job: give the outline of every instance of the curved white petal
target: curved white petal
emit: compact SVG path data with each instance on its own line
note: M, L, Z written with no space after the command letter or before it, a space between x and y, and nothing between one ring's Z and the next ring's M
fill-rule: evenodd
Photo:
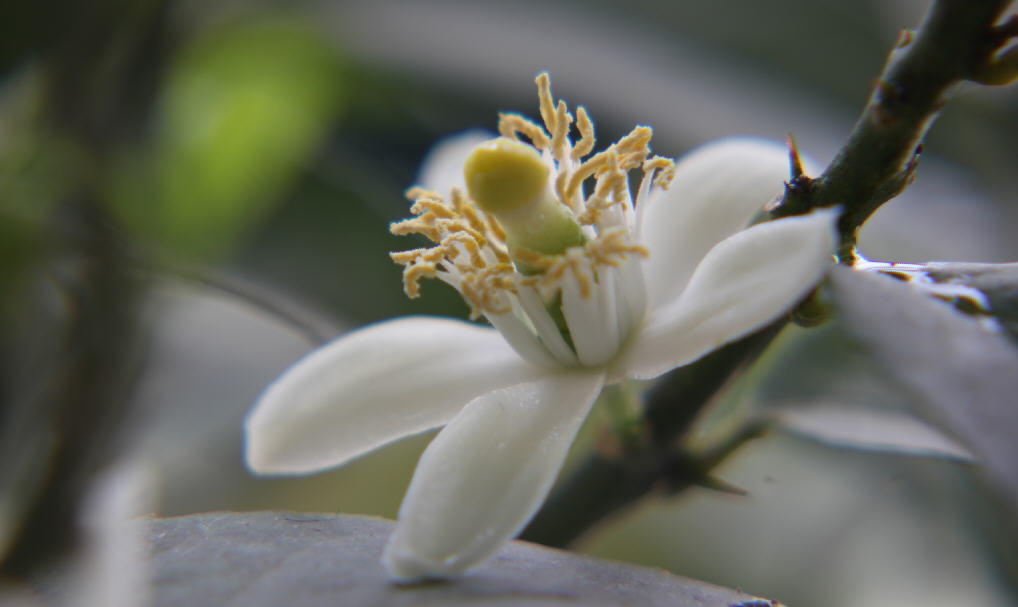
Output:
M673 300L679 295L699 262L715 244L746 227L764 205L783 192L783 185L790 175L788 151L784 145L760 139L734 138L720 140L698 148L680 159L670 189L652 194L642 215L640 240L651 252L644 265L651 310Z
M540 367L556 367L557 363L553 357L538 339L524 319L513 311L501 314L486 312L485 316L493 327L500 332L503 338L516 352L522 358Z
M302 474L333 467L396 439L442 425L452 418L470 399L497 388L532 380L544 372L519 358L495 330L460 321L425 317L408 317L380 323L350 333L314 351L294 365L264 391L245 421L245 456L249 469L264 474Z
M599 280L588 286L589 292L584 296L578 277L570 272L565 275L562 282L562 311L576 350L578 360L585 366L601 365L613 358L618 351L620 339L617 309L615 298L615 274L611 271L600 272Z
M772 321L800 300L819 280L830 263L835 239L834 226L839 213L834 210L818 210L806 216L789 218L756 225L724 240L710 251L692 276L686 289L672 305L652 311L645 326L618 364L628 378L648 379L689 362Z
M604 383L601 373L561 372L527 384L522 384L488 393L472 401L435 439L423 453L400 510L399 522L382 559L395 577L405 579L453 576L482 561L519 532L538 509L550 489L577 432Z
M479 145L498 136L484 129L471 129L442 139L433 145L422 162L417 177L417 184L435 191L446 197L454 186L465 189L463 169L466 160L470 153Z

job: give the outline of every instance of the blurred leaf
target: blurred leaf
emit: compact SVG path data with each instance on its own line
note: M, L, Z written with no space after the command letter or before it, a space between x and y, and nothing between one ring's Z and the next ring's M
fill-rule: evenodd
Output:
M930 425L916 418L900 412L877 409L863 404L836 402L811 402L790 404L771 409L770 414L780 427L799 436L833 446L868 451L909 455L937 457L969 461L974 458L969 451Z
M220 254L253 228L296 175L304 161L324 139L342 104L344 91L339 57L331 42L307 24L281 18L232 23L206 32L184 48L172 64L156 115L156 131L150 154L123 157L116 179L116 208L128 225L167 244L196 254Z
M838 267L830 274L830 284L836 306L847 328L863 345L888 374L908 390L919 411L964 443L983 463L1009 499L1012 507L1018 509L1018 409L1018 353L1005 338L982 327L977 321L920 292L914 286L889 278Z
M393 523L379 519L338 514L258 513L218 513L152 520L154 605L244 605L248 607L284 605L303 607L342 605L352 607L405 604L450 605L640 605L724 607L761 600L740 592L674 576L661 571L585 557L520 542L511 543L483 565L460 579L444 583L397 585L389 582L379 559ZM777 605L767 601L758 604Z

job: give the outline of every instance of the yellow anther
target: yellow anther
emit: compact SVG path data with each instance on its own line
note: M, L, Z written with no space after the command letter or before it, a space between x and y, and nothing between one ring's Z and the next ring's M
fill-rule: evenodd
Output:
M595 264L619 267L624 259L630 255L636 255L645 258L649 256L649 252L644 246L631 242L625 229L617 228L605 232L588 242L585 247L586 253Z
M423 198L427 198L436 199L440 201L444 198L438 193L433 190L431 190L418 186L412 186L404 194L406 198L412 201L416 201Z
M560 100L556 109L554 126L551 130L552 136L551 149L554 158L560 162L564 161L569 153L571 146L569 139L569 130L573 120L572 116L568 111L565 102Z
M580 217L581 224L592 225L596 223L604 211L628 198L628 178L626 172L619 169L619 158L614 148L610 148L602 156L603 161L597 169L599 175L596 188L593 194L587 202L587 210Z
M655 156L644 161L642 168L645 173L652 171L659 171L654 179L654 184L666 190L674 177L675 171L675 162L668 158Z
M454 218L457 214L454 210L445 205L443 201L430 198L420 198L410 208L411 213L415 215L421 215L426 212L430 212L435 216L441 218Z
M557 129L554 102L551 92L550 85L550 75L546 72L541 72L535 79L538 89L540 114L549 132L553 134Z
M508 293L516 293L517 289L515 268L510 264L499 264L483 268L468 268L459 284L458 288L463 296L471 311L470 316L474 320L483 313L505 314L511 310L511 305L506 297Z
M464 166L464 176L470 197L485 211L496 214L514 210L530 205L543 195L547 187L550 170L534 148L521 142L505 138L498 138L479 146L469 155Z
M525 249L517 252L517 257L525 260L527 264L540 269L540 273L525 278L520 284L537 287L543 299L549 300L553 298L557 292L561 290L563 277L567 271L571 271L576 277L579 284L582 298L587 298L591 296L594 282L593 267L584 247L573 247L558 255L544 255L534 251Z
M650 153L649 144L652 137L652 128L644 126L638 126L614 145L620 156L620 166L627 171L640 166Z
M390 258L395 262L402 265L411 263L420 257L421 253L430 250L428 249L413 249L413 250L390 252Z
M612 147L589 158L576 168L570 177L567 185L565 189L566 196L571 197L577 194L583 182L600 171L605 165L607 161L607 153Z
M546 131L540 126L533 122L517 114L511 113L500 114L498 123L499 133L504 137L518 141L520 133L530 139L535 148L542 150L547 149L550 145L550 137Z
M593 150L596 141L595 137L593 124L588 114L582 105L577 108L577 128L581 136L580 140L576 142L572 154L573 161L578 161L588 154Z
M423 235L434 242L438 242L441 238L441 231L430 221L422 217L412 217L390 224L390 231L393 235L402 236L412 234L419 234Z
M555 182L555 192L559 199L565 203L574 213L579 213L581 209L581 203L576 195L575 190L571 195L567 187L569 182L570 172L562 171L557 176Z
M477 210L460 188L454 187L452 191L453 210L469 222L470 227L480 233L485 233L487 229L486 222L482 220ZM504 237L497 240L504 241Z
M525 248L521 248L514 251L514 256L518 262L522 262L524 265L529 266L535 269L540 273L545 271L552 266L555 260L555 256L547 255ZM532 282L528 280L528 285Z
M502 228L493 217L489 216L487 218L487 225L489 232L494 238L495 241L501 243L505 243L506 239L505 231Z
M584 250L578 247L568 250L565 254L558 257L555 264L546 272L546 279L559 290L566 271L571 271L577 280L580 290L580 294L583 299L587 299L591 297L595 280L593 276L593 267Z
M405 265L403 273L404 291L408 298L414 299L420 297L420 280L423 278L434 278L437 274L437 263L427 259L425 259L425 255L409 255L398 258L392 253L392 258L398 263ZM419 253L423 250L419 249L415 251L408 251L404 253Z
M483 268L487 265L480 252L484 242L479 243L477 239L471 235L465 232L456 232L445 237L442 241L441 246L445 247L448 252L455 256L456 249L454 247L455 243L461 245L470 258L471 265L479 268Z

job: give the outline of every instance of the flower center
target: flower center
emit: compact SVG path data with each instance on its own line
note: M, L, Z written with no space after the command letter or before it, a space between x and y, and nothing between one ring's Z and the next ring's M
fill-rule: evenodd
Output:
M537 79L543 127L516 114L500 115L499 129L502 136L476 148L463 165L467 193L454 187L448 200L438 193L414 187L408 192L414 217L392 224L393 234L424 234L435 246L393 253L391 258L404 266L404 290L410 298L419 297L421 278L436 278L456 288L470 307L472 319L484 315L524 358L541 365L594 366L611 361L644 315L646 296L639 260L648 253L639 243L639 214L653 184L666 188L675 167L670 159L650 156L651 128L639 127L603 151L586 158L594 148L594 126L583 107L578 107L575 122L580 138L574 143L568 134L575 120L563 101L553 103L548 76L542 72ZM629 190L628 171L640 166L644 174L635 202ZM592 193L586 197L583 186L585 180L594 179Z
M585 240L580 224L569 208L556 198L550 187L550 170L533 147L507 138L498 138L477 147L470 155L464 164L464 175L469 195L481 209L493 216L506 233L506 244L517 269L524 274L539 274L543 270L527 263L526 259L538 255L554 255L563 253L570 247L583 245Z

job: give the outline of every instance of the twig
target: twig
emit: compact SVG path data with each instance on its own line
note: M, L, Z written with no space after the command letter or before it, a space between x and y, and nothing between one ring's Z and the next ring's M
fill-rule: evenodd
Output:
M880 76L863 111L845 145L819 178L800 176L789 183L783 198L768 211L770 219L805 213L815 208L841 205L844 211L839 223L841 242L839 258L843 264L855 261L856 234L860 226L883 204L901 192L912 180L922 149L922 142L929 128L944 105L953 86L964 80L997 84L1008 80L1009 74L1002 74L1001 64L1005 58L997 54L1018 32L1018 24L1014 18L995 26L1010 0L938 0L933 3L919 31L903 31Z

